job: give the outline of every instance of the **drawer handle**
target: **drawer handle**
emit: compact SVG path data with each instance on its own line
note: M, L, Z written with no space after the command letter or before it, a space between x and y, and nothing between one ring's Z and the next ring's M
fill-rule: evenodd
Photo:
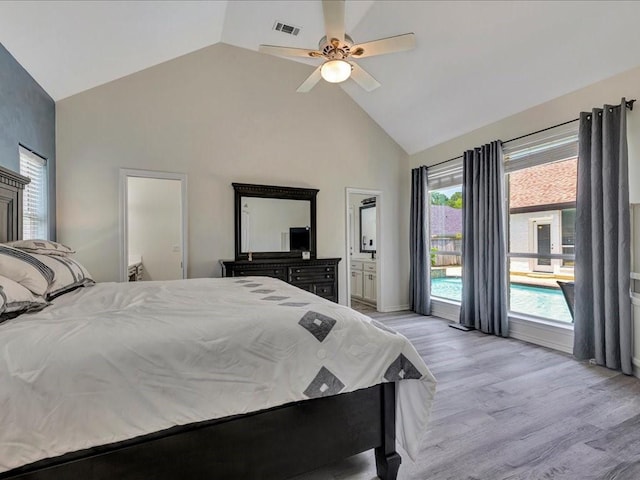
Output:
M330 267L328 267L324 270L328 272L332 270Z
M324 276L327 278L328 279L332 278L331 277L331 275L328 274Z
M302 271L299 269L295 269L296 274L297 273L300 273Z

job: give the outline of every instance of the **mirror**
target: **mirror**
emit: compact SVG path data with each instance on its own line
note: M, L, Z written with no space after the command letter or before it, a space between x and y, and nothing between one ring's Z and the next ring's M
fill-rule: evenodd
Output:
M310 252L310 258L315 258L316 253L315 212L315 201L318 190L313 189L232 183L235 190L235 202L236 260L247 260L251 253L251 259L270 258L300 258L303 252Z
M241 253L256 252L275 252L308 251L310 246L310 210L309 201L273 198L243 197L241 199L242 208L241 229Z
M361 206L359 210L360 220L360 252L365 253L376 253L376 217L377 215L375 202L374 204Z

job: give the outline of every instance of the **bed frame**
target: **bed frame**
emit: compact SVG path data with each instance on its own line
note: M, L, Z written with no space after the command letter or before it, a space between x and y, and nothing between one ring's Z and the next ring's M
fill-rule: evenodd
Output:
M0 474L0 480L142 480L260 479L283 479L310 471L367 450L375 449L377 475L384 480L395 480L402 459L395 450L395 383L385 383L365 389L333 396L292 403L262 411L176 427L128 440L47 459ZM29 179L0 167L0 241L11 241L22 237L22 191Z

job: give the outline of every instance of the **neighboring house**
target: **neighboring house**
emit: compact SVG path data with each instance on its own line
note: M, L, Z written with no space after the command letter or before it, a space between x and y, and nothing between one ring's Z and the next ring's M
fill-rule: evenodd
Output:
M574 254L575 237L574 232L577 171L577 158L565 161L531 168L510 174L508 183L510 224L509 240L511 252L519 253L556 254ZM572 262L555 259L511 259L511 271L561 273L571 275L573 270Z

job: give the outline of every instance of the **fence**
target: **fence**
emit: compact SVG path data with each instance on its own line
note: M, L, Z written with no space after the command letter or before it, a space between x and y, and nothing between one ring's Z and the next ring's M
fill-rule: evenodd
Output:
M461 265L462 260L460 255L447 255L446 252L460 252L462 248L462 239L442 238L431 238L431 250L432 266L442 266Z

